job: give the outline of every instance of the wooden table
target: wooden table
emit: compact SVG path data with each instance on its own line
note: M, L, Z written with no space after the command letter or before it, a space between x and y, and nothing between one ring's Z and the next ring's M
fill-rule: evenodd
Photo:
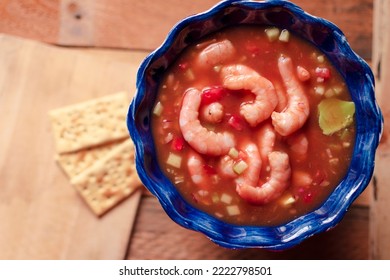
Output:
M46 111L51 109L122 90L134 93L136 69L148 52L159 45L172 25L184 16L207 9L218 1L212 0L190 1L169 0L163 1L76 0L38 1L6 0L0 3L0 79L0 130L2 134L0 141L0 259L365 259L382 257L369 252L369 239L370 209L372 186L365 192L348 212L343 220L336 228L316 236L289 250L282 252L273 252L255 249L241 250L229 250L215 245L201 234L181 228L169 219L155 198L139 192L100 219L96 218L83 203L53 160L54 146ZM329 19L341 27L354 49L367 61L371 63L373 32L373 0L343 0L321 1L299 0L295 2L310 13ZM383 240L390 242L385 232Z

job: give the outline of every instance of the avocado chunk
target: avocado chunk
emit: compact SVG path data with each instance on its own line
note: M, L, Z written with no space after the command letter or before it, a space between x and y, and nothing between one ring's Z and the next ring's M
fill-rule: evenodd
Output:
M328 98L321 101L318 106L319 116L319 125L325 135L330 135L342 129L347 127L353 123L353 119L355 111L355 104L349 101L345 101L335 98Z

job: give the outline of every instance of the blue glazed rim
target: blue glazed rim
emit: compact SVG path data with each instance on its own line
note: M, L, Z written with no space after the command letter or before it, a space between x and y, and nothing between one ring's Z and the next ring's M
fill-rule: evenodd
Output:
M227 248L264 248L276 250L285 249L296 245L312 235L325 231L337 225L353 202L367 186L372 176L374 165L375 152L382 134L383 124L383 117L375 99L373 74L367 63L351 49L342 31L336 26L327 20L310 15L291 2L279 0L273 0L262 2L226 0L221 2L206 12L186 18L173 27L163 44L148 56L140 66L137 77L137 90L129 108L127 123L130 134L135 144L137 171L142 182L157 198L169 217L183 227L203 233L216 243ZM160 75L183 49L192 42L223 27L237 24L258 23L285 28L316 45L331 61L346 81L356 107L356 138L352 161L345 177L328 198L319 208L303 216L297 218L283 225L273 227L232 225L221 221L195 208L184 200L173 185L164 175L157 163L155 150L150 127L151 112L154 102Z

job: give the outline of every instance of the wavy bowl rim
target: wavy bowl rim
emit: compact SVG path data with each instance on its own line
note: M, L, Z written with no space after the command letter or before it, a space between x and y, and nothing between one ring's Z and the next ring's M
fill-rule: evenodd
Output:
M130 105L127 120L128 129L135 145L136 163L136 168L142 182L158 199L163 208L170 218L178 224L186 228L203 233L215 243L228 248L263 248L276 250L285 249L296 245L313 235L327 230L337 225L354 200L363 192L372 176L374 165L375 152L382 134L383 126L383 117L375 100L374 85L374 77L370 68L366 62L352 50L343 33L338 27L329 21L309 14L298 6L290 2L282 0L273 0L262 2L239 0L227 0L219 3L207 11L185 18L177 23L168 34L165 40L157 49L147 56L140 66L137 76L136 93ZM363 115L372 115L375 122L372 133L359 133L360 137L370 143L369 147L355 146L353 158L346 176L335 189L325 202L315 210L305 215L295 219L283 225L271 227L232 225L219 220L195 208L184 200L169 180L163 181L163 187L168 189L161 190L157 183L148 176L144 166L143 159L145 155L144 145L135 124L137 110L146 93L144 89L146 85L145 76L147 69L155 60L163 55L185 27L197 21L209 18L219 13L226 8L235 6L256 9L267 9L277 7L282 7L296 15L306 19L312 23L318 23L332 30L334 38L344 49L348 61L356 62L362 67L366 81L364 87L369 96L365 100L370 109ZM364 167L365 174L355 174L354 165L362 163L367 163ZM349 182L353 183L354 187L342 193L342 188ZM356 115L356 123L363 122L358 109ZM368 149L362 158L358 154L364 148ZM176 207L185 207L185 216ZM355 104L363 105L357 99L353 96ZM344 78L350 87L349 78L342 74ZM332 211L325 211L325 207L331 207ZM337 199L338 194L344 194L341 199ZM360 160L356 163L356 155Z

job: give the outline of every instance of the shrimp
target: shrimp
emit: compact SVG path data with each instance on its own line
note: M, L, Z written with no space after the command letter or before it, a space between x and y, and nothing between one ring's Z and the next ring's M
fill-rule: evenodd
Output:
M255 144L251 143L247 143L244 147L243 151L245 152L247 156L246 160L245 160L248 166L248 167L235 181L236 185L253 185L257 184L258 180L259 180L262 163L260 155L258 148Z
M224 109L222 104L218 102L213 102L213 103L206 105L201 109L201 114L204 120L210 123L217 123L221 122L224 116Z
M257 135L258 140L258 144L260 151L260 155L262 160L264 164L267 164L268 160L268 155L274 150L274 146L276 138L276 134L271 124L268 123L261 127Z
M223 86L231 90L239 90L241 89L250 90L256 97L254 101L241 104L240 109L240 113L249 124L253 127L257 126L260 123L270 117L271 114L274 110L278 102L278 98L274 86L269 80L262 76L252 69L243 65L231 65L223 68L221 71L223 82Z
M275 90L278 97L278 103L275 109L276 112L282 112L287 106L287 98L286 93L283 87L280 83L274 83Z
M291 136L287 138L287 143L290 147L290 149L295 156L296 154L296 158L300 159L304 159L306 157L308 150L309 143L307 138L305 134L303 133L299 133Z
M205 168L204 170L205 163L203 158L197 153L193 151L190 151L189 156L187 163L188 170L190 174L192 182L202 189L208 189L211 184L209 175L207 174Z
M308 70L301 66L297 66L297 75L299 80L303 82L308 81L311 77L311 76Z
M201 101L201 93L198 89L190 88L185 92L179 117L179 125L184 138L193 149L202 154L217 156L227 154L230 149L235 146L235 139L233 135L227 132L219 133L209 130L200 124L199 115L199 109Z
M211 44L201 51L198 57L198 63L202 66L213 66L222 64L228 60L234 55L236 51L233 45L229 40L226 39L221 41L214 43Z
M259 205L263 205L268 203L280 197L282 193L286 190L289 185L289 181L291 176L291 169L288 156L285 152L274 151L269 154L269 162L271 169L270 177L267 182L260 186L242 183L236 185L236 190L239 195L248 202L254 204Z
M283 136L287 136L291 134L301 128L305 123L309 115L309 102L299 81L295 75L293 68L292 61L289 57L283 57L283 56L279 58L278 65L280 73L287 91L288 101L287 107L281 113L273 112L271 116L273 125L278 133Z

